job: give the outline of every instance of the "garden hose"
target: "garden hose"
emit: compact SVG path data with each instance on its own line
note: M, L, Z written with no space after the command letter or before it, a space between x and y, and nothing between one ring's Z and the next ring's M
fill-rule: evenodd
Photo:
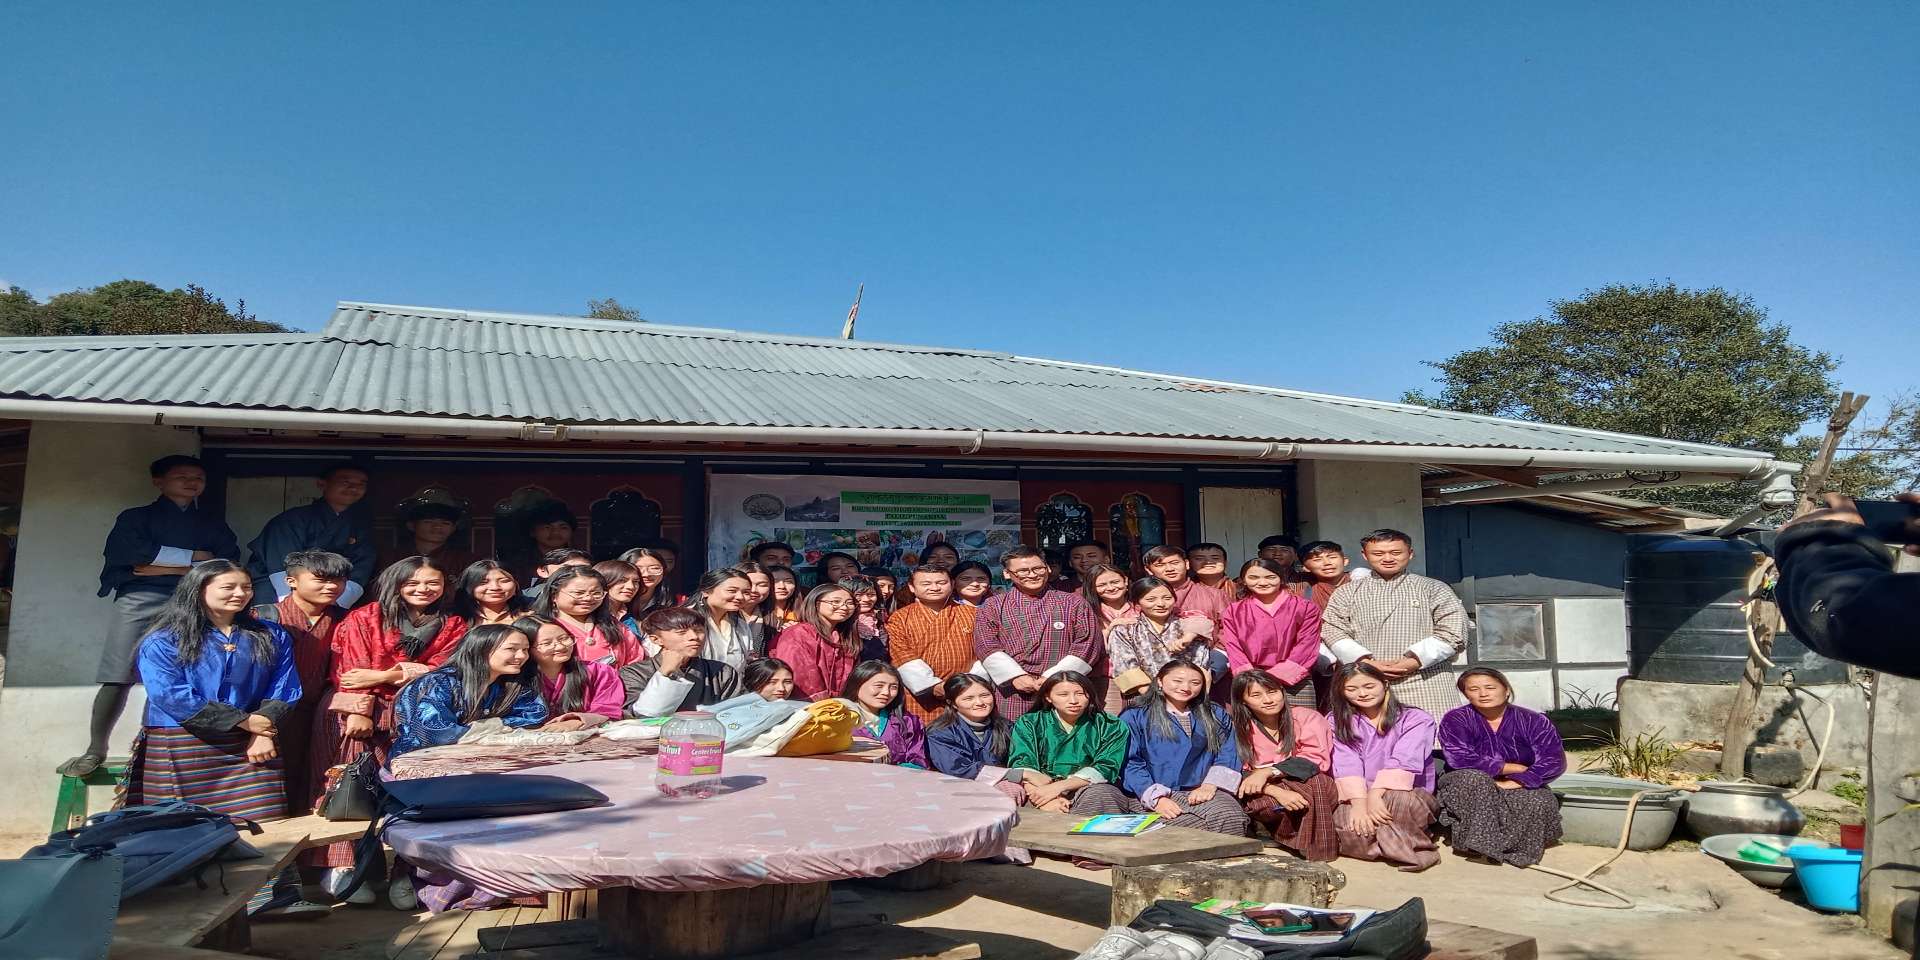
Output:
M1609 909L1634 909L1637 905L1631 898L1591 879L1593 875L1617 860L1627 849L1636 808L1642 798L1655 793L1671 792L1674 788L1651 788L1636 792L1629 799L1619 840L1611 854L1577 876L1535 863L1528 868L1572 881L1544 893L1545 898L1555 902L1576 906ZM1619 901L1619 903L1598 903L1567 899L1558 895L1563 891L1582 886L1589 887Z

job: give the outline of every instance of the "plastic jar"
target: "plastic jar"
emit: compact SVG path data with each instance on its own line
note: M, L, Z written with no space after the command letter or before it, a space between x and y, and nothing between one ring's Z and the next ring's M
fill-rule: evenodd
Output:
M680 711L662 729L657 760L656 786L663 795L675 799L696 799L710 797L720 789L725 742L725 728L713 713L705 711Z

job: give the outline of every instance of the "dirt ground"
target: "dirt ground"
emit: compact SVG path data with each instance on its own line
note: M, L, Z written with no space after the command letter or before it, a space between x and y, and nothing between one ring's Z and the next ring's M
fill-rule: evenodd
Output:
M1546 960L1668 960L1679 956L1740 960L1803 960L1807 957L1894 960L1904 955L1863 931L1857 918L1825 915L1751 884L1697 851L1664 850L1624 855L1599 878L1640 901L1633 910L1592 909L1549 902L1540 895L1564 881L1541 873L1472 863L1448 855L1440 865L1422 874L1404 874L1377 864L1343 861L1335 864L1348 877L1341 904L1384 907L1422 896L1431 917L1535 936ZM1093 942L1107 923L1109 874L1044 859L1032 867L968 864L958 884L933 891L903 893L857 884L836 885L835 913L841 919L874 915L980 945L987 957L1011 960L1065 960ZM385 909L343 908L319 923L256 926L254 952L288 960L451 960L475 949L475 932L482 927L534 921L533 911L453 915L424 920ZM1608 852L1595 847L1563 846L1549 851L1547 864L1576 874Z

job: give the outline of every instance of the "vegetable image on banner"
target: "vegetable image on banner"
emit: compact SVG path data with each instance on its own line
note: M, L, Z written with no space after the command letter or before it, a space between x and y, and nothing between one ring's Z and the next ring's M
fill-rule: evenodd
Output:
M997 571L1002 554L1020 542L1021 505L1018 481L940 480L831 476L714 474L709 481L709 567L740 563L755 544L768 541L783 543L794 551L796 568L811 568L828 552L852 554L862 567L883 567L903 576L918 564L929 545L944 542L953 545L964 560L981 560Z

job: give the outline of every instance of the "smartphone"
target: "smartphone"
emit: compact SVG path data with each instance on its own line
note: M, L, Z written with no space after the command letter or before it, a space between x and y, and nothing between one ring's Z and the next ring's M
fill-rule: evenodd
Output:
M1869 532L1884 543L1899 545L1909 544L1920 540L1920 505L1898 501L1856 501L1855 506Z

